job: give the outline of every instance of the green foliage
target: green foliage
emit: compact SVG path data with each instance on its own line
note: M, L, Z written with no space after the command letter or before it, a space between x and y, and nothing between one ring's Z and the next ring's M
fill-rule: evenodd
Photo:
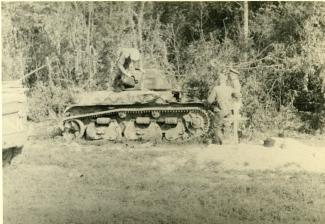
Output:
M136 47L141 51L144 68L160 68L176 79L192 97L205 99L219 74L232 67L240 71L240 80L242 84L243 104L242 113L247 119L242 130L257 131L267 131L267 129L287 129L279 124L286 124L285 120L291 120L284 115L288 109L295 122L294 126L301 131L312 132L316 130L324 131L325 77L325 59L324 55L325 39L325 4L321 2L249 2L249 29L248 50L246 51L243 29L243 2L229 2L59 2L4 2L2 5L3 79L19 78L35 69L47 64L47 67L36 72L26 79L26 84L30 89L30 117L39 120L56 113L60 114L65 106L71 102L69 90L72 86L82 90L105 89L113 79L116 72L116 64L120 47ZM271 122L279 119L281 123Z
M71 104L75 102L75 92L70 89L65 89L57 87L53 88L40 84L30 89L28 97L28 115L29 119L36 121L40 121L50 117L50 118L54 118L61 115L66 107Z
M214 84L216 79L218 78L218 74L226 72L237 59L239 54L239 50L233 42L229 39L227 39L222 43L215 39L209 40L204 40L202 39L191 44L188 48L184 55L184 74L181 80L183 83L185 89L189 89L192 95L201 99L207 99L208 94Z

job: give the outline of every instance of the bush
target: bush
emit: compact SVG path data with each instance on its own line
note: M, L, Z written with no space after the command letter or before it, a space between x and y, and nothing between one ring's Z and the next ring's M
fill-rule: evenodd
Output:
M64 110L69 104L74 103L75 99L74 94L76 92L70 89L65 89L56 86L51 88L49 86L45 86L39 83L38 85L29 90L28 97L28 119L35 121L41 121L48 118L56 118L57 116L61 116Z
M207 99L208 94L215 82L219 74L224 72L231 67L232 64L237 60L238 60L239 50L231 40L227 39L222 43L214 39L209 40L200 40L190 45L187 50L184 54L184 72L181 81L183 85L184 89L188 90L192 96L201 99Z

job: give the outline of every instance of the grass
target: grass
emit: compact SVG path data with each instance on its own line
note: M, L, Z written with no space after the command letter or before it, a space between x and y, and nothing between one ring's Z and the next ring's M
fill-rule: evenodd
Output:
M137 145L127 147L121 144L107 144L99 146L68 144L58 141L51 141L37 140L25 148L18 162L4 171L4 217L5 223L117 223L257 223L325 223L325 174L301 172L257 171L223 170L218 162L211 162L199 167L195 159L185 147L170 146L162 148L148 148Z

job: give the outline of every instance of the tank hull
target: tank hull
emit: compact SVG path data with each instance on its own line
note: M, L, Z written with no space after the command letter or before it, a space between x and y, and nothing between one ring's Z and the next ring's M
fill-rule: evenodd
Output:
M82 99L78 103L67 108L65 112L65 116L62 122L62 129L65 136L69 138L83 138L89 140L94 140L105 139L115 141L135 140L144 141L187 141L195 138L199 138L207 134L211 126L210 115L202 102L182 102L173 95L172 91L130 91L119 93L107 92L93 93L90 95L85 94L88 100Z

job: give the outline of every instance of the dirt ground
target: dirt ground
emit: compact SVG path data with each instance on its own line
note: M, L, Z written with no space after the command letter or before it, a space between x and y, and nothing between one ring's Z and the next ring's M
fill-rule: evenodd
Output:
M325 223L325 144L307 145L289 138L283 147L265 148L259 145L247 144L221 146L213 145L153 145L149 143L138 143L118 144L102 142L96 145L92 144L69 142L60 138L52 139L31 137L20 155L15 158L10 166L3 169L4 194L4 224L33 223L85 223L246 223Z

